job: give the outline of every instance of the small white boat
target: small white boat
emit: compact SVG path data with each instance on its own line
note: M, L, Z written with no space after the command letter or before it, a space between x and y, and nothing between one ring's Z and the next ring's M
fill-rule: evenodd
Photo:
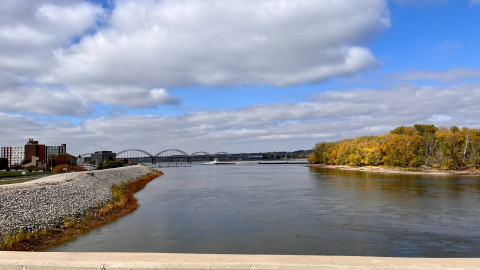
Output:
M218 161L216 157L213 161L203 162L202 165L232 165L236 164L235 162L219 161Z

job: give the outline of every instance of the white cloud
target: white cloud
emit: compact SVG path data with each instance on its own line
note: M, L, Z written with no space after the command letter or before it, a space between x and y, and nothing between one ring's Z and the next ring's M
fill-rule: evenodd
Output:
M478 5L480 5L480 0L470 0L470 4L473 6Z
M29 137L34 137L51 144L68 143L69 153L80 154L102 149L118 151L130 148L138 148L153 153L170 148L178 148L190 153L202 150L213 152L223 151L232 152L246 152L309 149L321 140L338 140L351 137L386 133L398 126L425 123L448 126L452 125L480 128L480 108L477 103L480 98L480 84L464 84L466 85L429 87L412 86L378 90L370 89L320 93L312 96L310 101L297 104L274 104L245 107L241 109L204 111L172 117L124 115L113 117L102 117L86 121L78 126L53 123L46 125L26 118L0 113L0 121L4 128L0 129L0 138L7 138L12 145L21 145Z
M210 85L214 86L264 84L283 86L323 81L333 77L351 75L375 66L376 60L371 51L362 45L390 26L388 6L384 0L346 1L322 1L302 0L294 1L256 0L236 1L232 0L140 1L125 0L116 2L114 9L110 13L93 3L79 0L60 1L52 0L29 1L25 0L7 0L2 2L0 16L0 77L12 76L26 83L20 86L22 91L9 88L0 81L0 93L8 93L10 98L20 99L43 89L54 104L60 103L65 104L66 97L78 97L79 110L69 111L76 114L89 108L89 104L98 102L110 105L124 105L136 108L179 103L179 99L171 95L167 89L172 87L195 85ZM64 108L54 106L50 109L31 110L43 106L41 102L35 106L33 96L27 96L32 102L2 107L3 111L19 110L34 113L65 114Z
M10 74L2 75L0 72L0 94L2 98L0 100L0 110L4 112L12 112L12 111L44 114L61 115L85 115L94 110L88 104L82 101L82 97L78 96L74 93L63 89L50 86L49 87L32 83L32 82L26 79L16 77Z
M101 85L134 85L148 88L196 85L269 84L281 86L322 81L332 77L354 74L376 65L376 60L368 49L358 45L370 39L379 32L389 27L388 9L384 1L378 0L357 1L353 2L344 0L335 2L303 0L296 1L252 0L242 1L226 0L146 1L119 1L111 16L110 27L82 40L79 44L59 51L56 56L59 64L53 77L45 78L46 81L63 82L73 85L82 85L84 81Z
M457 68L448 70L435 72L423 70L412 71L392 74L390 77L401 80L411 81L415 81L428 80L439 82L459 82L470 79L480 79L480 70L478 70L467 68Z
M49 85L42 85L35 82L36 78L50 73L54 64L52 51L61 47L67 47L74 39L79 37L87 31L96 27L97 20L104 16L103 9L91 3L80 1L48 1L4 0L0 12L0 96L0 111L14 111L47 114L68 114L83 115L92 109L84 100L80 99L78 94L70 91L67 87L61 87Z
M53 91L47 88L41 87L29 87L27 88L18 88L13 91L7 91L2 93L2 97L0 100L0 108L4 111L14 111L44 114L67 115L85 115L93 109L86 104L79 102L79 97L78 97L71 93L63 91Z
M97 19L103 16L103 10L97 6L90 3L79 1L38 1L16 0L6 0L2 2L2 9L0 9L0 55L2 60L0 63L0 73L11 72L16 73L20 76L29 76L33 77L43 73L51 68L52 54L52 50L69 45L73 39L85 33L89 29L96 27Z

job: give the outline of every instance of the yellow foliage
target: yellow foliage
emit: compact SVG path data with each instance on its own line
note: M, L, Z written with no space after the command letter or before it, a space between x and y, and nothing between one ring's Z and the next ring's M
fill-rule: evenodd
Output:
M61 173L70 172L72 171L72 167L70 165L66 164L61 164L63 165L58 165L54 167L52 171L56 174Z
M403 126L395 129L389 133L377 136L368 136L342 140L337 142L322 142L317 144L313 152L309 156L309 161L313 163L360 166L375 166L382 165L396 167L410 167L431 166L446 169L457 169L467 167L480 168L480 130L464 128L460 129L454 126L449 129L436 127L432 125L415 125L407 127Z

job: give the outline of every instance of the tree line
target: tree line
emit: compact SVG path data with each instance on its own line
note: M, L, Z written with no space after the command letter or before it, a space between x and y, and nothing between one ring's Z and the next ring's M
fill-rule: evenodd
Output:
M462 130L455 126L449 128L417 124L413 126L402 126L380 136L366 136L334 142L319 142L309 156L310 163L317 164L349 165L356 166L370 166L409 167L430 167L442 169L464 169L468 167L480 168L480 130L463 127Z

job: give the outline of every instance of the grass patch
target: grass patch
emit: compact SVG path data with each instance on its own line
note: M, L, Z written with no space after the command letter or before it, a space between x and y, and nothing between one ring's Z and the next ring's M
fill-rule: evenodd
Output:
M126 215L131 213L139 207L136 198L132 195L144 188L149 182L163 174L162 172L156 171L152 172L134 181L112 186L113 201L106 203L99 203L98 207L85 213L80 217L73 217L66 219L54 228L29 231L20 230L12 234L5 235L0 238L0 250L19 251L40 251L71 240L78 236L110 223Z
M25 176L21 174L23 173L19 171L0 171L0 178L18 177ZM46 175L53 174L50 172L26 172L26 174L27 178L29 176Z
M28 178L28 179L12 180L0 180L0 185L12 184L25 182L37 179L39 178Z

